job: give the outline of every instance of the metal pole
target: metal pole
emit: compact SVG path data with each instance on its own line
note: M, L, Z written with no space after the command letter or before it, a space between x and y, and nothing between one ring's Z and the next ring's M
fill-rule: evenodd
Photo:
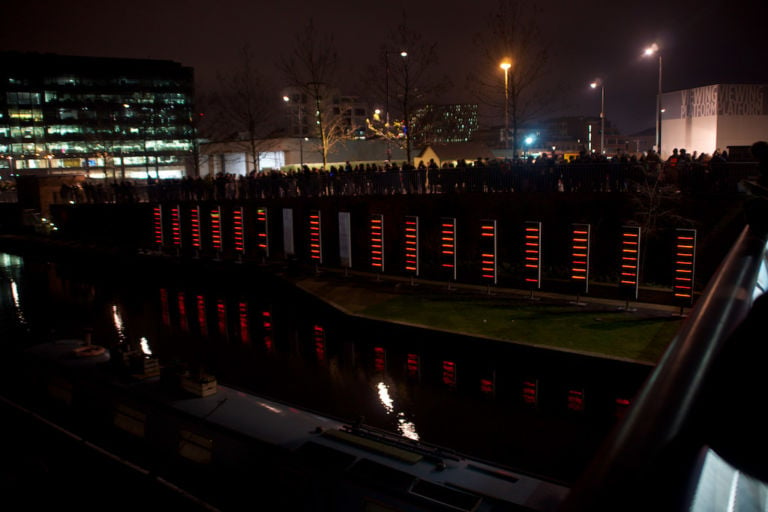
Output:
M661 135L662 115L661 108L662 86L662 57L659 52L659 56L658 63L659 61L658 84L657 107L657 149L660 158L661 156Z
M509 86L508 73L509 69L505 67L504 71L505 79L505 131L504 135L505 143L505 150L509 150Z
M389 86L390 70L388 56L389 53L386 49L384 53L385 61L385 70L386 74L385 83L385 130L388 136L389 126ZM391 149L390 145L389 136L385 137L386 145L386 161L389 162L391 161Z
M601 154L605 154L605 138L604 140L605 134L605 114L604 110L605 100L605 90L604 86L601 86L601 115L600 113L601 121L601 140L600 144L601 150Z

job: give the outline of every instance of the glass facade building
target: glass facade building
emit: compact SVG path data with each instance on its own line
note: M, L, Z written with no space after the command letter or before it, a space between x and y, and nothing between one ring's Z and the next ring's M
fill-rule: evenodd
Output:
M193 99L193 69L171 61L85 57L9 52L1 52L0 57L0 172L7 174L85 174L92 177L122 178L175 177L183 175L194 150Z

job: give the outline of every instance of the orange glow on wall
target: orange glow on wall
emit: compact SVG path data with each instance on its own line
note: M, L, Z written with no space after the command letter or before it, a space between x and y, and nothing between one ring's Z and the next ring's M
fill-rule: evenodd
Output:
M223 247L222 242L222 236L221 213L220 207L214 207L210 213L210 227L211 247L217 251L221 251Z
M201 225L200 216L200 210L199 206L195 206L190 209L190 235L192 247L196 249L201 249L202 243Z

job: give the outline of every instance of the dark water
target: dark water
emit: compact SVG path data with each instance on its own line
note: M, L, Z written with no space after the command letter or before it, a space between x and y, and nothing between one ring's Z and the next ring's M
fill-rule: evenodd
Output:
M86 329L93 329L93 342L112 348L122 343L143 344L166 366L182 364L201 367L217 376L219 382L345 420L362 420L367 424L537 474L569 482L577 477L646 377L649 367L565 354L347 317L291 287L249 272L224 274L192 267L181 271L167 268L113 266L106 260L98 265L50 262L41 257L0 255L0 331L3 343L26 345L59 338L81 338Z

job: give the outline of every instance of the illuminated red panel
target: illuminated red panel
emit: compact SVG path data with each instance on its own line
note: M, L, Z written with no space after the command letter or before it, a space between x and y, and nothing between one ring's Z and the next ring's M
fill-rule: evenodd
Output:
M457 250L456 227L456 218L443 218L441 221L440 235L441 267L449 272L454 280L457 278Z
M495 393L495 376L491 375L490 376L484 377L480 379L480 391L484 394L490 395Z
M240 332L240 336L242 344L250 344L251 340L250 339L249 320L248 315L248 303L240 301L238 305L238 313Z
M444 360L442 363L442 379L443 383L453 389L455 389L457 385L457 371L455 362L451 361Z
M371 215L370 222L369 240L370 254L370 263L373 271L384 272L384 243L383 220L383 215L379 214Z
M405 216L404 221L404 270L408 273L418 276L420 271L419 252L419 216Z
M242 207L233 209L232 224L232 234L235 253L242 255L245 251L245 241L244 218L244 212Z
M584 390L569 389L567 397L567 406L569 410L577 412L582 412L584 409Z
M571 280L575 283L587 294L589 277L590 261L591 227L589 224L573 224L571 227L571 270L570 274Z
M211 230L210 234L211 238L211 245L214 250L218 251L222 251L222 228L221 211L219 207L211 209L210 216L210 226Z
M274 344L272 334L273 328L273 324L272 315L271 311L262 311L262 324L264 331L264 345L268 352L271 352L274 348Z
M182 246L181 223L181 215L179 206L175 206L170 209L171 237L171 241L173 246L178 248Z
M678 229L676 233L675 259L674 272L673 294L679 300L690 304L693 299L693 293L695 266L696 242L696 230L692 229Z
M228 333L227 328L227 321L226 306L224 300L217 300L216 310L217 314L218 328L219 332L222 336L227 337Z
M528 285L536 288L540 288L541 282L541 222L533 221L526 221L524 228L524 245L523 249L524 255L524 280Z
M321 211L311 211L309 217L309 253L311 261L312 261L318 264L322 264L322 241L321 218Z
M196 301L197 315L200 332L201 336L207 336L208 334L207 319L205 301L204 297L201 295L196 295Z
M494 220L481 220L480 242L481 258L481 278L489 283L496 284L498 275L497 248L497 222Z
M623 398L616 398L615 403L615 417L618 419L622 419L626 413L626 412L630 405L630 400Z
M170 326L170 312L169 307L168 292L165 288L161 288L160 291L161 313L163 325Z
M326 342L325 331L323 327L316 325L313 328L313 339L315 350L316 357L319 362L324 362L326 359Z
M198 205L190 209L190 226L191 234L190 232L192 246L196 249L201 249L202 243L201 226L200 213L200 209Z
M158 247L162 247L164 243L163 220L162 209L162 205L157 205L153 207L153 236L154 242Z
M374 347L374 370L377 372L385 372L386 368L386 350L382 347Z
M524 380L522 384L522 399L523 403L527 405L536 406L538 402L538 380L528 379L530 380Z
M185 296L183 292L177 292L177 302L179 314L179 320L180 326L183 331L188 331L188 321L186 308L185 301Z
M412 378L418 378L420 374L420 358L418 354L408 353L406 360L406 371L408 376Z
M640 233L640 228L632 226L623 226L622 231L621 254L620 281L620 287L630 290L635 299L638 295L639 277Z
M262 251L265 257L269 257L269 248L268 225L268 213L266 208L261 207L256 209L256 228L257 246L260 251Z

